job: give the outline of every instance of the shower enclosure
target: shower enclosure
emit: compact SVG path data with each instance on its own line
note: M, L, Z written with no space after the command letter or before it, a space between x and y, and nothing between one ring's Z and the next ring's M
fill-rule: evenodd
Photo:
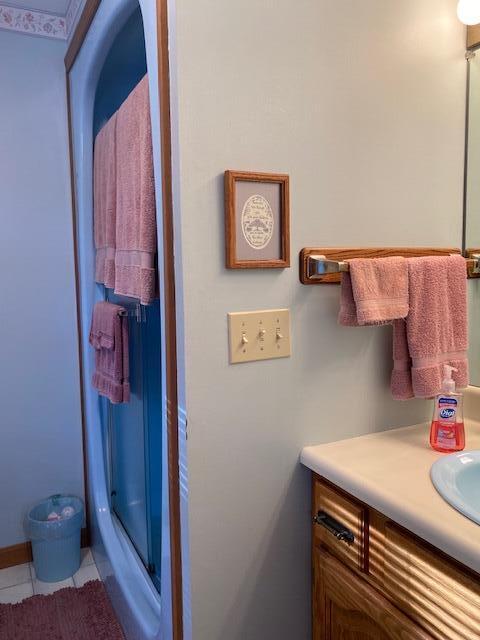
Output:
M164 174L165 129L161 134L159 124L165 121L158 81L165 69L165 56L159 55L158 26L163 23L158 11L166 7L164 0L87 0L85 11L89 16L81 48L66 56L72 164L74 183L74 223L77 275L77 293L82 373L85 443L88 477L88 496L92 546L98 568L121 622L128 640L150 640L189 637L183 630L182 606L185 592L180 554L180 496L178 470L178 439L176 387L175 315L173 245L168 243L171 221L165 195L169 185ZM140 305L135 299L117 296L103 286L95 283L95 252L93 242L93 145L96 134L120 106L148 70L157 213L158 265L160 299L147 306ZM101 299L123 305L128 314L131 400L128 404L114 405L98 395L91 385L94 362L88 338L93 307Z
M107 452L106 465L112 511L119 520L156 586L160 590L161 540L161 395L160 311L159 300L148 306L142 306L130 298L117 296L101 285L97 285L106 300L123 306L127 311L129 331L131 401L126 404L114 405L102 398L102 415L106 425L104 446ZM147 71L143 21L139 6L127 21L114 40L103 65L96 89L93 118L93 137L118 109Z

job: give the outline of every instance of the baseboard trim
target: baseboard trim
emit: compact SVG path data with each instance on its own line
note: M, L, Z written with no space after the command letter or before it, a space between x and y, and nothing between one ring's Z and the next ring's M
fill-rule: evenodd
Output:
M0 570L9 567L26 563L32 561L32 555L31 544L29 541L6 547L0 548ZM88 547L90 542L87 528L83 528L81 532L81 547Z

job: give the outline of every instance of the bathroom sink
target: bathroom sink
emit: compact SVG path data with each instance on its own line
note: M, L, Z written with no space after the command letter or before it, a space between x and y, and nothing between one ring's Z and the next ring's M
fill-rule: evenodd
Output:
M432 465L430 473L431 479L436 489L445 500L453 507L464 515L480 525L480 450L451 454L441 458Z

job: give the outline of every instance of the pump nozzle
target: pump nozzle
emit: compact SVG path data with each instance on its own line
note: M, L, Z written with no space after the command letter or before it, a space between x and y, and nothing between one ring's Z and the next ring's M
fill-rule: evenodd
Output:
M459 370L451 365L443 364L444 372L444 378L442 382L442 390L445 392L455 392L456 387L455 382L452 377L453 372L457 372Z

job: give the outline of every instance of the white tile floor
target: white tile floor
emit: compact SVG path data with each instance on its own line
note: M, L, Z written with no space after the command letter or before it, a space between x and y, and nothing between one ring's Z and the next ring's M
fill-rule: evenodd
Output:
M90 549L82 549L82 559L80 568L72 577L60 582L52 583L42 582L36 578L33 563L28 563L0 570L0 603L17 603L33 595L41 594L45 595L53 593L58 590L65 587L80 587L90 580L99 579L99 575Z

